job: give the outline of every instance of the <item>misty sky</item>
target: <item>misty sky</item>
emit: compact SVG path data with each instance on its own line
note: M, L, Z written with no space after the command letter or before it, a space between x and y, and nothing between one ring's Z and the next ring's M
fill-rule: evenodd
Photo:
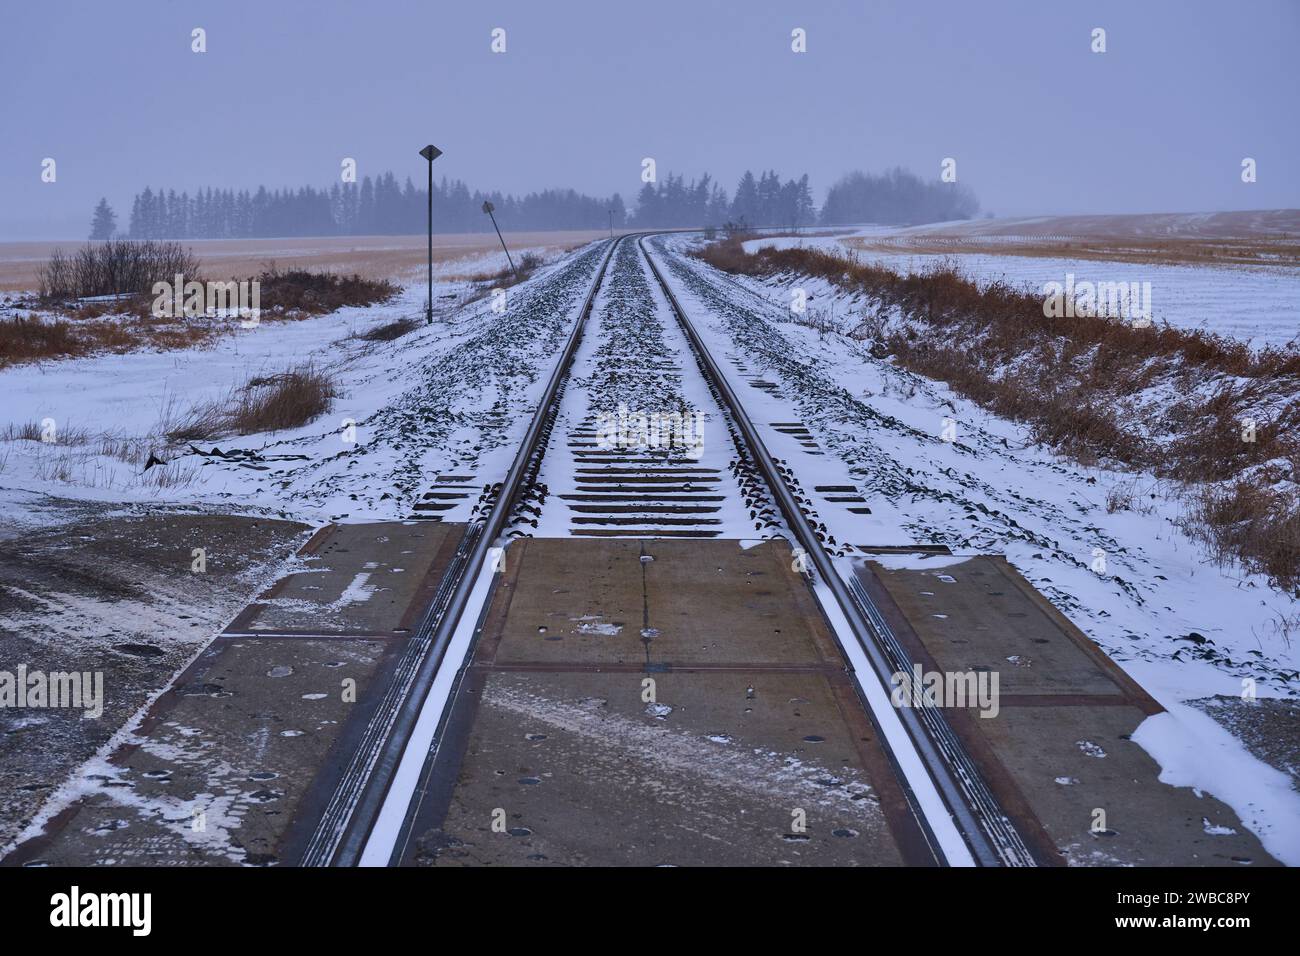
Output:
M85 238L93 204L105 194L125 227L132 195L147 185L176 188L329 185L338 180L342 158L355 157L361 174L425 175L418 148L429 141L446 151L434 171L481 188L519 192L557 186L634 198L644 156L655 157L659 173L716 174L730 193L745 167L810 174L819 205L832 181L847 171L900 165L937 179L942 158L956 157L958 174L997 215L1300 207L1300 1L1106 2L863 0L856 2L573 2L534 0L525 2L152 0L7 2L0 25L5 90L0 99L0 239ZM1239 163L1247 155L1258 160L1258 183L1242 184ZM1092 28L1107 29L1107 53L1090 52ZM207 53L190 52L193 27L207 30ZM506 29L507 53L490 52L492 28ZM57 160L57 183L40 182L43 158ZM807 54L790 51L794 27L807 30Z

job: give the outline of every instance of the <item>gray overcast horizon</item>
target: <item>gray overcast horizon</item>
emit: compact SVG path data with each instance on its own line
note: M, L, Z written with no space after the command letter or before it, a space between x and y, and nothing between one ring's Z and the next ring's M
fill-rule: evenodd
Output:
M1095 2L891 0L818 4L657 0L652 4L503 2L202 0L198 2L43 0L6 5L0 44L7 88L0 102L0 239L84 239L95 201L106 195L125 227L133 195L147 186L177 189L327 186L338 180L342 158L356 158L359 178L388 170L421 183L425 165L416 150L429 141L444 149L434 174L509 193L563 186L602 196L618 191L630 206L639 188L642 157L654 157L659 175L712 173L731 194L742 171L775 168L784 178L809 173L819 206L829 185L849 170L903 166L935 178L944 157L956 158L959 178L998 216L1068 213L1177 212L1300 207L1300 4L1294 0ZM1242 158L1257 160L1258 182L1241 183ZM1107 53L1090 52L1092 28L1106 29ZM791 52L791 29L807 31L807 53ZM194 27L206 29L207 53L190 52ZM490 32L506 29L507 53L492 53ZM45 157L57 161L57 182L40 181Z

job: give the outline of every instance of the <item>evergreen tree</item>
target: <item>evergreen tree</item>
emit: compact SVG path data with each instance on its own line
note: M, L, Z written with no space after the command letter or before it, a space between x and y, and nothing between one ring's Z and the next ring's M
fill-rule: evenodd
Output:
M90 240L104 240L111 239L116 231L116 215L105 199L101 198L93 213L91 227Z
M751 172L747 170L743 175L737 187L736 193L731 205L730 214L731 221L737 224L757 225L760 216L759 195L755 178Z
M773 170L760 176L758 187L758 211L755 219L751 221L751 225L772 225L781 223L780 195L781 187L779 177Z
M134 198L128 226L128 235L132 238L136 238L140 236L143 228L142 207L142 196L138 194Z
M715 183L712 189L708 205L705 221L705 225L714 226L721 226L727 221L729 210L728 198L725 190Z
M358 221L357 226L358 234L365 235L375 234L377 221L376 212L375 189L371 179L368 175L363 178L360 190L358 209Z
M815 205L809 183L809 176L805 173L798 181L795 200L795 220L794 225L798 227L815 223L816 213Z
M132 238L139 238L150 239L157 238L157 198L150 187L146 187L144 191L140 196L140 214L138 231L135 222L132 223L131 232Z
M644 227L656 227L660 225L659 198L654 184L644 183L638 195L634 220L636 225Z

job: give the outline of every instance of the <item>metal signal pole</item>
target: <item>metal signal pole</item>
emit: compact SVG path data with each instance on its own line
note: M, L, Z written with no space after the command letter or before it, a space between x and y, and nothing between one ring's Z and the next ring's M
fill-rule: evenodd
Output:
M427 289L428 295L426 307L426 324L432 324L432 197L433 181L432 166L433 160L442 154L441 150L430 144L419 151L420 155L428 160L428 213L427 217L428 229L427 263L428 267L428 282Z

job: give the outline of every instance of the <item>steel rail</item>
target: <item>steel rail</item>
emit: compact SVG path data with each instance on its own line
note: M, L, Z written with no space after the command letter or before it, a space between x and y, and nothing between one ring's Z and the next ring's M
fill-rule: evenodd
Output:
M830 591L887 694L892 688L891 675L911 672L911 661L882 615L861 584L851 589L837 572L831 560L736 395L651 256L642 237L637 243L698 358L729 410L797 541ZM974 762L940 711L921 702L921 706L897 708L898 715L915 749L978 865L1037 866L1035 857L979 773Z
M446 650L465 612L478 575L503 530L553 414L553 405L564 383L607 268L622 237L611 241L515 458L504 480L495 485L483 511L469 524L430 605L406 647L384 693L306 845L299 864L305 866L355 866L381 809L427 694L443 664Z

